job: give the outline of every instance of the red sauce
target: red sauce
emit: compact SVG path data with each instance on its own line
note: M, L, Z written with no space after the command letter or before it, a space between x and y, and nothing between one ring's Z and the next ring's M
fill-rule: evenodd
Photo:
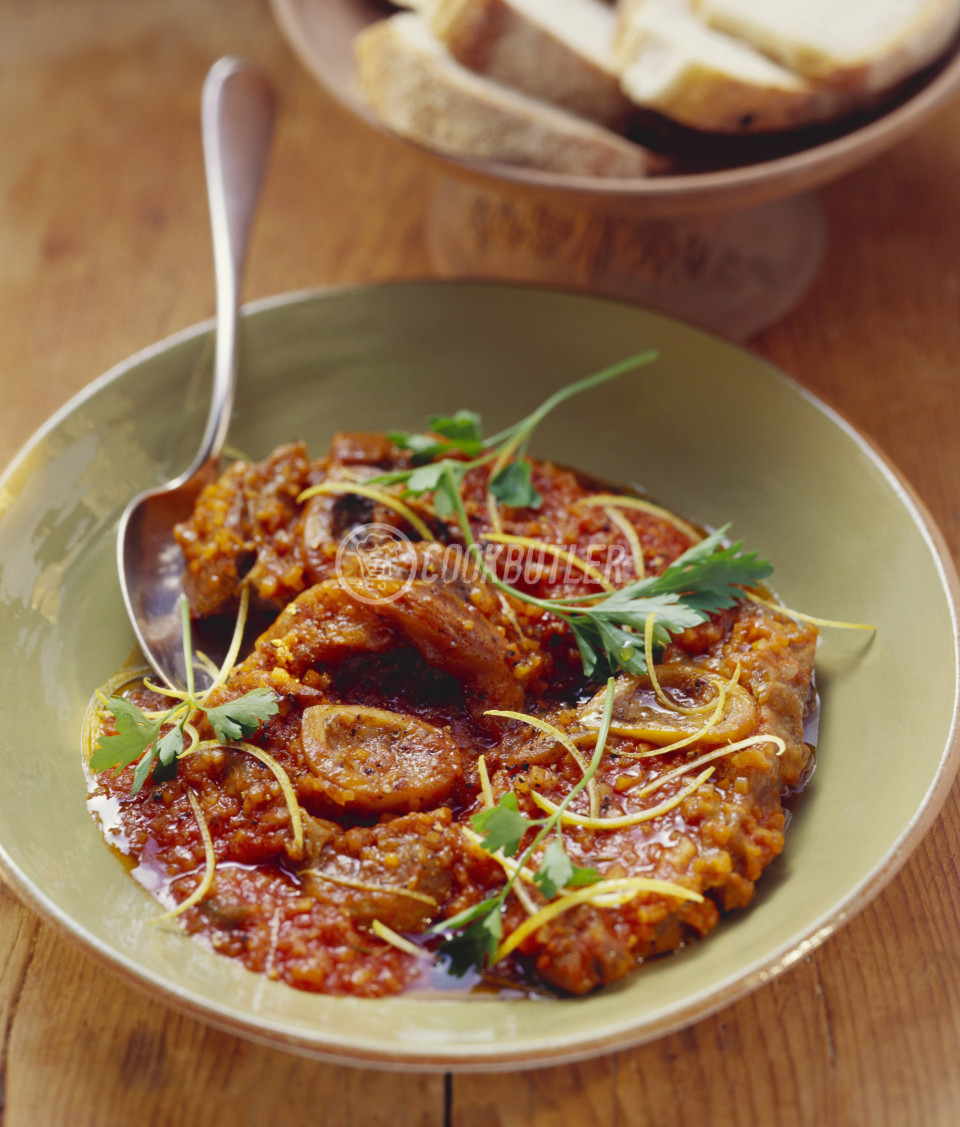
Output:
M215 846L217 872L208 896L179 916L185 929L221 954L299 989L363 996L478 986L583 994L630 973L641 962L713 929L723 911L748 904L761 873L782 849L786 816L782 796L801 787L812 762L803 727L809 712L815 630L748 601L674 640L663 659L683 693L707 693L700 671L731 677L738 662L748 734L776 734L787 750L760 743L714 760L709 780L657 817L621 829L566 826L563 840L574 863L595 866L605 878L648 875L704 894L701 903L645 893L616 908L583 903L552 919L486 975L452 980L431 953L442 938L431 929L502 888L505 869L463 834L482 805L479 759L483 756L495 798L511 789L530 818L542 816L531 791L558 803L581 778L581 768L561 745L519 721L492 720L486 711L498 708L540 715L566 732L582 731L585 703L599 687L584 677L575 643L562 621L527 602L502 598L479 576L438 580L432 569L445 547L462 543L456 524L426 513L438 544L410 548L421 569L409 591L383 607L351 597L335 574L336 546L349 529L376 522L412 533L398 512L367 498L321 496L300 505L295 499L305 487L406 464L382 436L338 436L329 457L310 462L301 446L285 447L257 466L237 464L206 492L179 535L188 563L186 586L196 612L207 615L230 613L245 575L273 622L217 695L219 703L261 686L273 690L280 708L252 739L288 773L302 810L306 834L303 854L294 849L290 813L274 773L243 750L216 746L184 757L174 779L130 793L133 768L91 780L90 807L110 845L130 863L134 876L166 907L183 902L199 884L205 869L203 839L187 793L194 794ZM553 544L591 563L620 587L637 575L629 541L602 507L578 504L598 490L569 470L541 462L532 477L544 503L538 510L502 510L503 533ZM689 775L640 791L705 751L702 745L641 759L654 743L614 734L596 775L602 818L668 805L691 782ZM580 567L557 568L557 557L522 549L513 555L523 589L542 597L602 590ZM623 507L641 545L647 573L657 574L692 543L676 523ZM490 530L484 470L470 472L463 489L475 537ZM421 958L386 942L371 930L376 919L429 953ZM506 936L528 916L523 904L511 894L502 917ZM141 689L129 694L144 707L158 707L157 697ZM493 565L506 577L511 558L504 550ZM571 809L587 814L587 797L581 793Z

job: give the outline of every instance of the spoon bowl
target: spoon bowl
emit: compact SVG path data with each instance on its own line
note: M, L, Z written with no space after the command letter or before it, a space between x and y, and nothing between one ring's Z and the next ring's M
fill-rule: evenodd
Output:
M120 583L126 608L145 658L168 686L181 687L188 683L179 605L182 593L183 556L174 536L174 526L188 517L203 487L215 479L230 420L237 372L237 329L240 285L250 231L266 166L275 115L275 96L269 80L256 66L240 58L221 58L208 73L203 87L201 114L205 166L213 240L217 298L216 349L211 406L201 446L190 467L176 479L133 497L119 523L117 552ZM193 674L199 686L210 679L203 666L197 665Z

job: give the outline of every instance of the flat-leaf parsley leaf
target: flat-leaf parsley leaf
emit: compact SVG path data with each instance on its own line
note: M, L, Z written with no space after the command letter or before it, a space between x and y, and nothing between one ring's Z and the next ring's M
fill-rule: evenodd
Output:
M132 702L122 697L109 697L103 703L114 718L117 733L99 738L91 754L90 769L98 773L112 768L116 774L137 760L130 793L138 793L151 775L157 783L175 777L178 758L185 752L184 726L199 714L205 714L219 740L226 744L253 735L261 723L277 713L279 705L269 689L258 688L223 704L207 708L204 702L209 691L195 692L192 679L193 653L186 598L181 603L185 664L188 674L187 693L177 694L176 704L160 714L148 715Z

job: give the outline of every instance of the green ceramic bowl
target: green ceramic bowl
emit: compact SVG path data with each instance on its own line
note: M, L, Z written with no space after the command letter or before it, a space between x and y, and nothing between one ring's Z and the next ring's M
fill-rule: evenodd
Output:
M6 722L0 735L0 845L5 873L28 902L118 972L190 1014L254 1038L343 1061L383 1066L489 1069L569 1060L651 1038L707 1015L789 966L835 930L891 877L933 819L957 765L957 584L939 535L898 475L841 420L763 361L701 332L636 308L581 296L493 285L413 283L300 295L259 303L244 315L241 382L230 442L255 457L297 436L321 453L335 429L419 428L428 413L474 406L494 431L540 402L549 391L624 357L655 346L660 361L568 405L542 425L534 453L577 465L604 479L638 484L659 500L704 525L732 522L733 533L776 563L774 587L787 604L820 616L875 624L878 633L826 631L817 665L822 707L817 770L790 825L785 853L765 875L752 908L729 916L708 939L645 967L627 982L586 999L555 1002L458 998L341 999L305 994L252 974L176 932L150 925L156 906L106 849L86 809L80 754L80 721L91 690L126 661L133 645L115 573L115 528L130 495L183 470L203 430L212 347L210 325L187 331L124 362L68 405L34 438L0 481L0 697Z

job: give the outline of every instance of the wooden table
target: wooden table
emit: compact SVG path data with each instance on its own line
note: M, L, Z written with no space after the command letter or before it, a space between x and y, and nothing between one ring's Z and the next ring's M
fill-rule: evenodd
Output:
M138 993L93 962L0 887L0 1101L8 1127L132 1123L432 1125L640 1125L953 1125L960 1120L960 790L955 787L936 825L892 884L861 914L790 972L710 1020L641 1048L570 1067L500 1075L414 1076L340 1068L264 1049L186 1019ZM346 117L308 78L275 29L265 0L7 0L0 8L0 456L3 463L51 412L112 364L149 343L213 314L213 291L197 113L203 73L221 53L246 53L268 67L282 92L282 118L250 262L246 295L250 298L314 285L424 275L430 271L422 239L427 201L440 171ZM960 550L960 100L894 153L822 192L831 238L825 269L801 306L750 345L799 379L874 438L917 488L957 555Z

